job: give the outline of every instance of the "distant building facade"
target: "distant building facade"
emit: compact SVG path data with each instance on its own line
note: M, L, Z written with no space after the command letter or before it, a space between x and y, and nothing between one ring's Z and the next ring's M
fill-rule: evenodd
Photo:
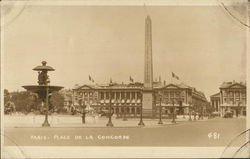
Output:
M124 113L130 116L136 117L140 114L143 102L143 83L138 83L123 84L119 84L115 83L107 85L86 85L78 86L73 89L73 103L75 106L79 106L83 105L91 107L98 111L104 110L108 110L111 102L112 108L115 114L120 115ZM160 106L162 107L162 111L166 114L172 113L174 105L177 114L187 114L194 111L199 112L205 111L205 107L208 102L207 101L204 94L198 91L194 88L183 84L163 84L159 82L153 82L153 103L152 107L155 114L157 114Z
M70 89L64 89L59 92L63 95L64 101L64 102L63 106L65 110L70 111L72 105L73 91Z
M211 105L217 113L218 111L219 113L220 101L220 93L217 93L211 96L210 97Z
M246 83L240 82L241 83L235 82L224 82L220 87L220 92L214 95L210 96L211 102L214 107L217 108L220 113L221 116L224 116L227 111L229 111L233 113L233 115L246 115Z
M170 84L154 88L154 93L156 101L156 109L159 109L159 106L163 106L161 107L168 113L172 113L173 106L174 104L177 114L188 114L192 112L195 112L203 114L205 113L206 105L207 107L208 102L203 92L198 91L194 88L189 86L182 83L183 84Z
M113 112L119 115L125 112L133 115L136 116L140 113L140 109L142 105L142 88L141 84L118 84L112 83L114 84L104 85L87 85L77 86L77 87L73 89L73 103L75 107L83 105L89 107L91 107L97 111L108 110L111 102Z

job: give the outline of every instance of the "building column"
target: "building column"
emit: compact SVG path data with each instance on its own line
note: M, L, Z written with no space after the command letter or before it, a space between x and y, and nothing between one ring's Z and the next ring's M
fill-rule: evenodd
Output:
M217 99L215 102L215 109L218 113L219 109L219 101Z
M212 103L212 107L216 109L214 110L217 111L217 100L213 100Z
M223 117L222 112L223 98L223 92L224 91L220 90L220 103L221 101L219 108L220 112L220 116Z
M220 106L220 116L223 117L223 108L224 107Z
M88 95L87 102L89 106L90 104L90 92L88 90ZM92 95L93 97L93 94Z
M242 99L242 91L239 91L239 100L241 103Z
M219 101L215 100L212 102L214 103L213 106L215 109L216 112L217 110L217 106L218 102Z
M239 91L239 102L241 102L240 107L241 105L240 111L241 109L240 114L241 115L243 115L243 106L242 108L243 104L241 101L241 91Z
M137 104L137 99L138 101L137 97L137 93L139 92L135 92L135 107Z
M137 107L134 107L134 117L138 116L137 115Z
M218 108L219 102L217 99L215 102L215 111L218 112Z
M233 91L233 107L236 103L236 93L237 92Z
M119 100L120 102L119 102L121 105L121 100L123 100L121 98L122 92L119 92Z
M124 100L126 104L126 102L127 92L125 90L124 95Z
M127 116L127 114L126 109L125 109L127 105L127 97L126 99L127 95L127 92L125 90L124 95L124 99L125 103L124 101L124 107L123 108L126 113Z
M211 100L211 103L212 107L217 107L213 104L215 103L214 100Z
M241 111L241 115L243 115L244 109L243 103L242 100L243 102L242 97L242 91L240 91L239 94L239 100L241 103L241 107L242 107Z
M104 104L106 104L106 92L105 91L103 92L104 96Z
M222 105L224 101L223 100L223 91L220 92L221 96L221 103Z
M184 101L182 102L187 103L187 99L186 90L183 91L184 95ZM182 98L182 97L181 96L181 98Z
M120 118L122 113L122 108L121 107L117 108L119 109L119 114L118 112Z
M134 93L130 92L130 103L132 106L132 94Z

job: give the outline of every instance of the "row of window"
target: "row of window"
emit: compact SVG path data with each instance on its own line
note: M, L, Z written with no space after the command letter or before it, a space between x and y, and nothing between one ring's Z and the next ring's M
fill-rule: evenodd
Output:
M121 95L123 99L124 96L129 97L130 97L131 94L133 99L137 93L137 96L139 96L142 94L139 92L111 92L111 95L114 96L115 96L116 93L116 96L120 96ZM173 92L165 91L163 92L164 96L177 97L179 97L181 95L183 97L186 95L183 93L177 92ZM89 92L78 92L78 95L88 97L86 96L91 96L96 95L97 97L97 93ZM101 97L105 97L104 96L105 93L107 98L108 98L110 94L109 92L100 92Z
M127 98L128 99L132 98L130 99L135 99L136 97L139 98L142 96L141 92L111 92L111 96L113 100L114 99L116 95L116 99L122 98L121 99ZM184 98L185 96L185 94L184 93L176 92L164 91L163 94L164 97L176 98L180 98L180 97ZM93 93L95 92L79 92L77 93L79 97L88 98L96 98L98 97L98 93L97 92ZM110 93L108 92L99 92L100 99L104 99L104 97L107 99L109 99Z
M246 103L246 99L245 98L240 100L240 98L235 98L235 101L234 98L224 98L224 103L226 103L235 104L240 102L241 103Z
M224 91L223 94L223 96L227 97L230 96L228 97L233 97L235 94L235 97L240 97L240 93L241 95L241 97L246 97L246 93L237 91L236 92L230 91Z
M136 95L137 97L141 97L141 93L139 92L111 92L111 96L113 99L116 95L116 99L119 99L121 95L121 98L130 98L130 95L132 99L135 99ZM90 98L94 96L95 97L99 96L98 95L97 91L96 93L88 92L78 92L78 94L77 92L78 96L83 96L81 97L85 98L83 97L88 98L86 97ZM104 99L105 95L107 100L108 99L110 95L110 93L108 92L99 92L99 94L101 97L101 99Z
M137 97L138 98L136 99L141 98L141 93L137 92L120 92L122 93L118 92L114 92L116 93L111 93L111 98L114 99L115 99L116 96L116 99L121 99L119 98L124 99L124 98L131 99L129 98L134 99ZM102 92L100 94L100 98L103 99L104 99L105 96L105 99L109 99L110 93L104 92L106 93Z
M164 96L171 97L180 97L180 96L184 97L186 95L184 93L176 92L177 91L172 92L168 91L164 91L163 94Z
M88 97L97 96L97 93L87 92L78 92L77 94L80 96L86 97L90 96Z

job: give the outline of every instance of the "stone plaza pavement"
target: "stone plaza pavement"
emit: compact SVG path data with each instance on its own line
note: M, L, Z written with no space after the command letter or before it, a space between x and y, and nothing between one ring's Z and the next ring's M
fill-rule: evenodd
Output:
M106 117L92 116L86 116L85 120L85 124L82 124L82 119L80 115L74 115L76 116L68 115L50 115L48 118L51 127L106 127L107 121L108 123L108 118ZM5 115L4 118L4 127L41 127L45 117L42 115ZM140 120L140 118L126 118L129 120L125 121L121 118L112 117L112 122L114 125L114 127L138 127L138 124ZM173 124L171 119L162 119L163 123L164 124L158 124L159 119L143 119L143 121L145 125L145 127L156 127ZM181 114L181 116L177 116L176 123L176 124L184 122L188 122L189 116L184 116L184 118ZM196 122L199 122L208 120L208 119L204 117L203 120L196 120ZM194 118L192 115L192 119Z

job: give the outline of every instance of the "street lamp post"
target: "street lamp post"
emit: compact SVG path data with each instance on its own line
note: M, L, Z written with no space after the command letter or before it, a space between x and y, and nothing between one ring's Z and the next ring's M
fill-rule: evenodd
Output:
M201 117L202 121L204 119L203 115L204 117L204 104L202 107Z
M190 107L189 109L189 121L192 121Z
M173 108L172 117L173 115L172 122L172 123L176 123L175 118L175 111L174 100L172 100Z
M84 105L86 104L82 105L82 124L85 124L85 120L86 112L85 111L86 105Z
M111 112L112 107L111 104L112 104L111 101L112 103L111 98L111 88L109 91L109 119L107 124L106 125L107 127L111 127L115 126L113 125L111 117L112 117Z
M127 98L125 98L124 108L123 115L123 121L127 121L126 112L126 108Z
M237 111L236 115L238 117L240 113L240 105L242 104L240 102L238 102ZM239 100L238 100L239 101Z
M159 95L160 99L159 98L160 102L159 105L160 103L159 116L159 120L158 124L163 124L162 119L162 112L161 99L162 98L161 95Z
M143 109L142 104L141 102L140 111L140 123L139 121L138 126L145 126L145 125L143 121L142 117Z
M81 98L78 102L79 105L81 109L79 112L80 114L81 112L82 118L82 124L85 124L85 118L86 114L85 109L86 108L85 103L84 105L82 100Z
M189 115L189 121L192 121L191 114L191 102L189 102L189 109L188 107Z
M50 125L48 121L48 112L49 106L48 102L49 90L48 82L46 82L46 102L45 100L46 107L45 120L43 124L41 125L44 127L50 127Z
M185 112L184 114L185 110L184 112L183 102L184 100L182 98L184 94L183 95L184 92L180 90L179 93L179 97L178 95L179 99L179 102L178 100L179 104L179 114L181 115L182 112L183 114L183 119L185 119Z
M192 120L196 121L196 111L194 109L194 119Z
M142 114L143 108L142 110L142 106L141 104L140 115L140 122L137 124L140 126L145 126L145 125L142 118Z

